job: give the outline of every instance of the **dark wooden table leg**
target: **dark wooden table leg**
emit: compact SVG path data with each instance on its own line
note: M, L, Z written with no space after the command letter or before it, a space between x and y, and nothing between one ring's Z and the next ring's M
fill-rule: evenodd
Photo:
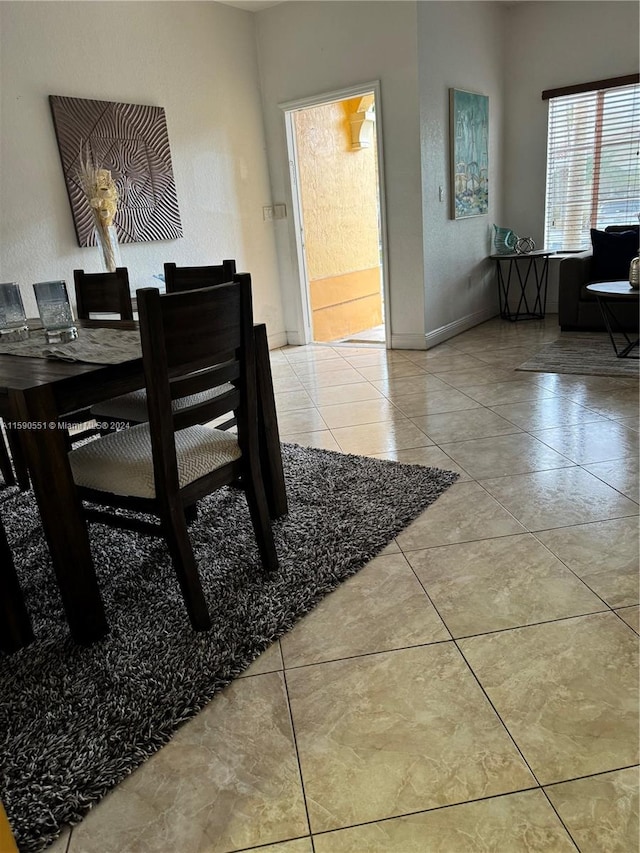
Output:
M0 522L0 649L8 653L12 653L33 641L34 636L29 615L26 608L18 581L11 553L1 521Z
M87 643L97 640L106 634L108 627L98 586L89 544L88 530L69 464L64 432L57 428L57 413L54 396L50 388L42 386L20 391L10 391L10 401L17 420L30 424L30 428L21 431L21 442L26 458L32 482L63 603L73 638L80 643Z
M271 372L266 328L265 324L256 324L254 328L255 339L259 429L261 469L271 518L276 518L289 512L282 462L281 450Z

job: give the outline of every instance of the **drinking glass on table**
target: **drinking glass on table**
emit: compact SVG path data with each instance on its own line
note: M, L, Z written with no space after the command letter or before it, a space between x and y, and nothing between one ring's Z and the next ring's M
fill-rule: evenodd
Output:
M45 332L45 336L48 343L65 343L76 339L78 335L66 286L64 281L37 282L33 285L39 313Z
M26 339L29 333L24 307L19 286L16 282L0 283L0 341L16 341Z

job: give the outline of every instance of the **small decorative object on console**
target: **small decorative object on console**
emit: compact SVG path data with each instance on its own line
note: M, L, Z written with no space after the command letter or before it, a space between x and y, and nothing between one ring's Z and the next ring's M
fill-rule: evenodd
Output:
M497 254L510 254L514 252L518 238L518 237L514 232L509 229L500 227L494 224L494 245Z
M39 314L45 331L45 336L47 343L65 343L75 340L78 336L65 282L61 281L38 282L33 285Z
M640 257L637 256L632 259L630 263L629 276L629 280L630 286L634 289L640 289Z
M527 254L535 250L535 241L530 237L524 236L518 238L515 245L515 252L519 254Z
M0 341L14 341L26 339L29 334L25 312L19 286L16 282L0 283Z

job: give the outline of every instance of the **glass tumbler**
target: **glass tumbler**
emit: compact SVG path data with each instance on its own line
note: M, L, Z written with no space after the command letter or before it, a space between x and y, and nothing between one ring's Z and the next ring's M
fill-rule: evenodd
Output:
M27 339L29 332L24 307L19 286L16 282L0 283L0 341L14 341Z
M38 282L33 285L39 313L45 332L45 336L48 343L63 343L75 340L78 336L65 282L61 281Z

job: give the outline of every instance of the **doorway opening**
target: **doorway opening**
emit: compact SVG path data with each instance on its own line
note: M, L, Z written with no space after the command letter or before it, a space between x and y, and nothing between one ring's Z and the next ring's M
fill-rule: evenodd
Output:
M379 84L372 83L284 105L292 189L293 209L305 330L301 337L305 342L340 343L387 346L390 342L386 264L386 238L380 124Z

